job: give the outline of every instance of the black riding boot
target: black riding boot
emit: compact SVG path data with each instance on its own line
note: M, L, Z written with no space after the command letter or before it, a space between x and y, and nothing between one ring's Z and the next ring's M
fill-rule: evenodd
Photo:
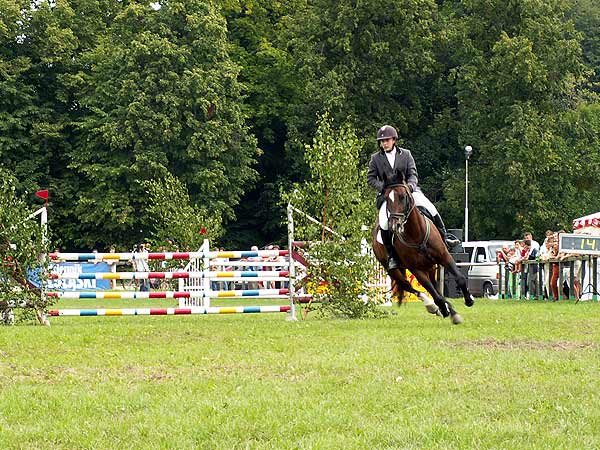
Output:
M456 237L447 233L445 226L440 215L438 214L433 217L433 223L438 229L447 247L450 249L459 244L460 242Z
M392 240L392 234L389 230L385 230L381 229L381 235L383 242L384 247L385 247L388 254L387 270L390 271L399 267L399 264L395 256L396 255Z

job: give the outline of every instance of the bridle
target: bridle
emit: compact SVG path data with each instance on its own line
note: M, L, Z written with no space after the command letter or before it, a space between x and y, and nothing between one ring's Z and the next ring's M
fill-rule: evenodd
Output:
M416 205L410 189L406 183L398 183L387 186L387 188L402 187L405 191L407 195L404 198L404 205L403 212L390 212L389 194L385 197L386 203L386 209L388 217L389 229L393 230L392 236L394 236L404 245L408 247L417 249L422 252L426 252L427 244L431 230L431 225L429 220L425 219L426 225L426 229L422 240L420 244L411 243L407 241L404 235L404 229L406 224ZM397 231L394 231L396 227L392 227L392 222L397 222Z
M405 190L407 194L404 198L404 207L402 212L391 212L390 210L389 193L386 197L386 208L388 217L388 221L394 221L398 223L399 235L403 234L405 225L410 215L415 207L414 200L411 202L410 188L404 183L399 183L386 186L389 188L401 187Z

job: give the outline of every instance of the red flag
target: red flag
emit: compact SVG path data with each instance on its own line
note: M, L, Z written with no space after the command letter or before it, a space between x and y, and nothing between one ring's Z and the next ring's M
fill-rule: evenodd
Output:
M46 189L44 190L37 191L35 195L40 198L45 200L48 201L48 190Z

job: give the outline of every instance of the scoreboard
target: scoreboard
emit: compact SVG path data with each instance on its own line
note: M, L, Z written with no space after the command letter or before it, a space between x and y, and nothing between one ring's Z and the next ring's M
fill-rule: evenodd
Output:
M571 234L561 233L559 236L559 251L568 253L592 255L600 255L600 236L595 236L580 234Z

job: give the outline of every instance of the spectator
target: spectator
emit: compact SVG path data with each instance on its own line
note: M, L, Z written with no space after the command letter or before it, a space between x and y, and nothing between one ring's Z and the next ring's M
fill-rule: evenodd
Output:
M539 256L539 260L544 263L541 265L543 285L542 290L543 298L548 301L550 290L550 285L551 267L548 261L552 245L553 234L552 230L546 230L545 235L545 239L540 247Z
M217 257L212 260L216 263L215 266L216 271L220 272L224 272L231 269L226 266L227 261L228 263L228 258ZM222 290L229 290L229 283L226 281L221 281L211 280L211 290L215 291ZM224 252L223 248L214 249L219 252Z
M521 269L522 253L524 245L523 241L517 240L514 245L514 247L511 251L509 262L512 266L512 273L520 273Z
M262 261L262 257L258 256L252 256L248 258L249 263L250 262L257 262L257 263ZM253 290L259 288L259 282L249 282L248 284L248 288ZM260 266L256 265L258 266L248 266L247 270L255 272L260 270ZM259 250L258 246L254 245L251 247L251 251L256 252L260 251Z
M531 242L531 247L534 251L535 249L537 253L539 253L540 245L536 240L534 240L532 233L528 231L524 233L524 240L530 240Z
M285 258L279 255L275 255L271 257L270 256L269 261L276 262L280 262L283 264L280 266L273 266L270 270L278 271L282 271L284 267L285 263ZM282 282L276 282L272 281L271 283L270 281L271 288L276 289L282 288L281 287ZM274 250L278 251L280 250L278 245L272 245L271 247L270 245L270 250Z
M582 255L571 253L564 253L560 255L561 259L572 258L576 258L568 263L573 265L573 271L574 275L573 284L574 295L576 299L580 299L582 288L581 284L582 282L584 273L583 272ZM564 279L569 281L570 277L570 270L567 270L564 274ZM583 232L578 229L573 231L573 233L580 234L587 234L587 232Z
M149 267L147 259L139 259L134 257L131 261L135 272L149 272ZM146 277L145 279L140 279L140 292L150 292L150 285L149 281ZM134 249L134 253L145 253L150 249L144 244L137 244Z
M112 274L117 272L117 268L118 260L114 259L108 259L107 262L109 266L109 270ZM111 283L111 290L115 290L117 286L117 280L112 278ZM113 255L116 251L115 247L114 245L109 248L109 253L113 253Z
M561 290L563 294L563 299L565 300L569 298L570 289L573 287L569 285L570 277L571 261L564 261L570 256L563 252L557 251L557 258L559 262L559 271L562 270L562 279L563 281L562 286L559 286L559 290ZM559 235L567 232L561 229L555 235L557 250L560 246Z
M522 294L523 298L528 298L528 287L529 277L529 267L528 263L523 263L523 261L528 261L529 254L531 250L531 240L523 240L521 252L521 257L522 271L521 280Z
M509 254L510 252L510 247L507 245L503 245L497 252L496 254L497 262L501 262L508 263L510 258Z
M540 291L539 282L538 284L539 265L537 262L539 255L539 244L531 239L526 239L525 242L529 249L527 255L526 276L527 280L526 287L526 292L527 298L534 298L538 296ZM526 233L525 235L531 236L531 233Z
M551 272L550 279L550 290L552 297L554 301L558 301L559 298L558 293L558 286L557 284L559 276L559 265L556 259L558 256L558 241L555 235L550 242L551 247L547 257L550 262L550 268Z

